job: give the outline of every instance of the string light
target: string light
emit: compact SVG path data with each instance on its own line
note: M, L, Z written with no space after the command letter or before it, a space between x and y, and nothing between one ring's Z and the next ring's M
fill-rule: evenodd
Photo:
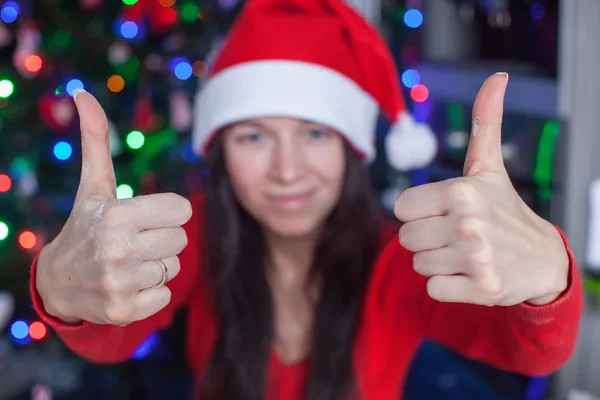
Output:
M42 66L42 60L39 56L34 54L29 56L25 59L24 65L26 69L30 72L37 72L41 70Z
M4 23L11 24L17 20L20 9L19 5L13 1L9 1L4 3L0 12L0 17Z
M139 32L139 28L137 24L135 22L131 21L124 21L120 26L119 33L120 31L121 36L127 39L131 39L135 38L138 34Z
M419 103L423 102L427 100L429 96L429 91L428 89L425 85L419 84L417 85L416 85L412 88L410 93L411 97L415 102Z
M188 62L184 61L183 61L177 64L174 69L174 73L178 79L182 80L186 80L190 78L192 75L192 71L193 73L192 67Z
M404 85L408 88L412 88L416 85L420 83L421 78L419 72L413 69L407 69L402 75L402 81Z
M22 248L29 250L30 249L34 248L37 242L37 239L34 233L30 231L23 231L19 236L18 241Z
M62 161L66 160L70 158L72 154L72 148L70 144L66 142L62 141L59 142L54 145L54 154L56 158Z
M144 134L139 131L132 131L127 135L126 140L126 142L129 147L134 150L136 150L140 148L144 145L145 141L145 137Z
M4 174L0 174L0 193L5 193L9 191L12 186L12 181L10 177L8 175Z
M107 79L107 86L109 90L116 93L120 92L124 89L125 83L124 79L121 76L117 75L113 75Z
M26 322L21 320L16 320L11 326L11 330L10 328L11 334L12 336L17 339L23 339L27 338L29 332L29 328Z
M130 185L124 184L122 184L118 186L116 191L117 199L123 199L132 198L133 196L133 190Z
M37 321L32 323L29 327L28 332L30 337L35 340L40 340L44 338L45 337L47 333L47 329L45 325L41 322Z
M423 16L421 12L419 10L415 9L408 9L404 15L404 22L408 27L413 28L417 28L421 26L423 22Z
M66 89L67 93L71 96L73 95L73 91L77 89L84 89L84 85L82 81L78 79L71 79L66 85Z
M9 228L5 222L0 221L0 240L4 240L8 237L9 233Z
M4 98L5 99L9 97L13 93L14 89L14 85L11 80L6 79L2 79L4 80L0 80L0 98Z

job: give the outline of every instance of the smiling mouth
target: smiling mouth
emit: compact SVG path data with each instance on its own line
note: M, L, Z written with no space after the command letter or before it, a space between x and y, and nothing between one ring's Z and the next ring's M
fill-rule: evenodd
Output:
M266 196L268 201L276 207L286 209L296 209L304 207L310 200L314 193L314 191L307 191L305 192L286 195L273 195L269 194Z

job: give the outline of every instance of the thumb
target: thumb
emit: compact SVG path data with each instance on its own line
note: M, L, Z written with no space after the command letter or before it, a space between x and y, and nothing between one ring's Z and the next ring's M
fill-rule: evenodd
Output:
M497 73L488 78L481 87L475 100L473 108L473 123L463 171L465 176L471 176L483 172L501 172L505 171L501 148L501 133L504 97L508 81L508 73Z
M82 151L82 168L78 196L84 192L86 196L93 195L98 195L112 199L116 198L116 181L110 149L108 120L102 108L96 99L90 94L81 89L73 90L73 96L80 120Z

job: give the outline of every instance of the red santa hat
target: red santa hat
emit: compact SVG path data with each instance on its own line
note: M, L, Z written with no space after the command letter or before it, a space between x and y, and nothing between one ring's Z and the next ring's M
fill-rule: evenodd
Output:
M383 113L393 124L387 135L385 147L389 163L398 170L405 170L423 167L431 162L437 150L437 139L426 125L416 123L407 111L401 92L398 75L393 58L385 42L375 29L351 7L338 0L249 0L219 51L209 73L196 98L193 138L194 149L201 154L205 152L216 132L229 124L247 119L275 116L286 116L323 124L339 132L359 155L368 163L375 158L375 132L379 111Z

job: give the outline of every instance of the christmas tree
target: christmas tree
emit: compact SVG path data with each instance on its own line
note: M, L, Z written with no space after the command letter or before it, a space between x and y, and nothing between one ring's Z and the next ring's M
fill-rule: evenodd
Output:
M144 343L128 363L114 367L89 365L72 354L37 318L31 307L28 282L31 263L42 247L56 236L69 215L80 178L81 152L78 118L72 99L73 90L83 88L94 95L107 112L111 131L111 148L120 198L169 190L185 195L201 187L206 172L191 147L193 100L214 53L243 5L243 0L80 0L48 1L14 0L0 3L0 216L0 331L8 324L0 341L0 398L61 398L112 399L185 397L192 380L186 373L183 347L184 318L182 313L170 331L155 334ZM391 44L400 67L407 70L402 77L407 97L418 103L426 101L428 92L413 68L417 60L414 29L420 26L423 18L419 11L406 7L388 6L382 12L383 23L406 32L402 39ZM375 188L380 192L398 177L381 158L372 167ZM407 185L412 181L403 175Z
M96 96L110 118L111 148L118 184L118 198L160 191L172 191L183 194L200 186L203 176L202 164L190 148L193 99L212 54L241 7L236 1L154 0L70 0L66 1L5 1L0 6L0 155L0 330L9 322L7 340L0 341L0 398L32 398L62 397L75 398L148 398L151 391L156 398L164 398L166 393L149 383L143 389L136 386L136 382L152 380L151 374L169 376L180 370L171 366L185 366L176 351L162 344L169 336L153 336L141 347L129 364L113 368L91 366L72 356L36 317L31 308L28 288L29 266L41 247L57 234L70 213L80 174L80 138L77 114L72 99L73 89L84 88ZM155 363L136 361L158 347L157 355L167 367L159 369ZM185 390L185 372L178 374L176 386ZM24 349L36 349L26 355Z

